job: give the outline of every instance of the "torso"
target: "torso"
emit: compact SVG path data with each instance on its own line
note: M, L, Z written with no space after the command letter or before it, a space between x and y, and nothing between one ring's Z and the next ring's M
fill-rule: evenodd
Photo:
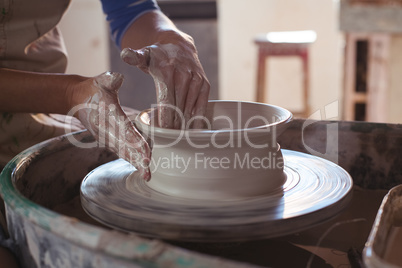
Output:
M70 0L0 0L0 67L39 72L64 72L67 64L65 48L60 34L56 26L70 3Z

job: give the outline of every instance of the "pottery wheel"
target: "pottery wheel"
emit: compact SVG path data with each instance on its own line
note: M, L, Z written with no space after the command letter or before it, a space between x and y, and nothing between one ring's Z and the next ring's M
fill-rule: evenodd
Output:
M134 232L143 236L174 240L208 242L218 242L241 241L277 237L305 230L332 218L344 209L351 199L352 179L346 171L334 163L318 157L294 151L282 150L285 163L284 171L287 177L283 189L274 191L268 195L240 200L224 201L198 200L173 197L155 191L147 186L146 182L136 176L135 168L125 161L121 159L110 162L97 168L87 175L81 186L81 200L83 208L91 217L104 224L113 228L129 232Z

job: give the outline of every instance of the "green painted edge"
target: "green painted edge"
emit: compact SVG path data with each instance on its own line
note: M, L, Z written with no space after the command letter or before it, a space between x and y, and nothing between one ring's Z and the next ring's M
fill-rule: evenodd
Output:
M39 151L55 140L61 140L56 137L33 146L27 149L16 156L6 165L0 175L0 194L7 205L16 213L22 216L33 224L54 234L80 247L84 247L90 250L103 252L109 256L125 262L135 264L146 268L163 267L167 264L173 264L177 267L190 267L194 268L219 267L259 267L249 264L236 262L194 252L166 244L165 243L163 251L153 259L141 258L144 250L144 243L151 248L152 241L145 238L139 238L137 239L132 237L125 239L124 243L117 244L113 243L113 250L109 249L111 247L98 248L85 239L79 238L91 236L97 238L101 238L103 234L110 232L95 226L78 221L74 221L74 224L65 220L71 218L57 213L43 207L31 201L20 193L13 185L12 180L15 171L25 162L32 158L30 156ZM127 252L127 247L132 248L131 252L138 252L140 256L128 256L116 255L116 252ZM63 227L67 227L77 232L74 237L66 237ZM82 131L72 133L72 135L86 134ZM120 246L121 250L115 248ZM52 225L48 224L52 221Z
M91 236L99 239L106 231L94 226L78 221L76 221L72 224L65 220L70 217L59 214L37 204L33 202L21 194L13 185L12 180L14 173L19 165L20 164L27 160L32 153L41 149L47 145L50 140L32 146L16 156L6 165L0 174L0 194L6 205L12 209L14 213L16 213L22 216L33 224L62 238L78 246L84 247L90 250L99 251L99 248L86 242L89 240L82 239L78 239L79 241L73 239L69 239L62 230L53 228L50 224L51 221L53 226L62 226L70 228L78 233L77 237L82 237L81 234L85 237ZM116 249L112 253L104 247L103 251L117 259L140 265L143 267L158 267L148 261L139 259L120 256L115 255ZM145 240L140 243L132 241L135 239L130 239L132 243L132 250L137 252L137 247L139 247L139 253L143 249Z

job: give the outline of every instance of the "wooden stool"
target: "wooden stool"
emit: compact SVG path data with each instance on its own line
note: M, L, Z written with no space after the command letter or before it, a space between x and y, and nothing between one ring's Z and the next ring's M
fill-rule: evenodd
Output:
M257 86L256 99L257 102L267 102L265 89L266 83L266 79L265 75L266 71L266 59L270 56L297 56L301 58L303 67L303 110L299 112L293 112L294 116L307 118L309 114L309 106L308 102L309 94L309 75L308 52L309 44L315 42L316 38L316 33L313 31L290 31L286 32L268 32L270 33L260 35L255 38L255 42L258 46Z

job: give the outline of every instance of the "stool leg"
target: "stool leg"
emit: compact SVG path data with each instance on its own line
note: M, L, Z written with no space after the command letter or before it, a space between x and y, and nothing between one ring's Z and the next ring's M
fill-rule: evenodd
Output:
M302 53L303 74L303 108L302 115L305 119L306 118L308 117L310 113L309 104L309 65L308 58L309 60L308 50L307 50Z
M391 38L389 34L372 34L370 37L369 63L367 99L366 114L366 120L373 122L386 122L388 115L389 97L388 92L389 82L389 60L390 40Z
M265 76L266 70L266 55L260 49L258 55L257 77L257 81L256 100L258 102L264 102L266 101L265 86L266 80Z
M346 34L346 40L344 66L344 78L343 101L343 120L351 121L355 119L355 72L356 65L355 61L356 57L356 44L357 38L352 34Z

